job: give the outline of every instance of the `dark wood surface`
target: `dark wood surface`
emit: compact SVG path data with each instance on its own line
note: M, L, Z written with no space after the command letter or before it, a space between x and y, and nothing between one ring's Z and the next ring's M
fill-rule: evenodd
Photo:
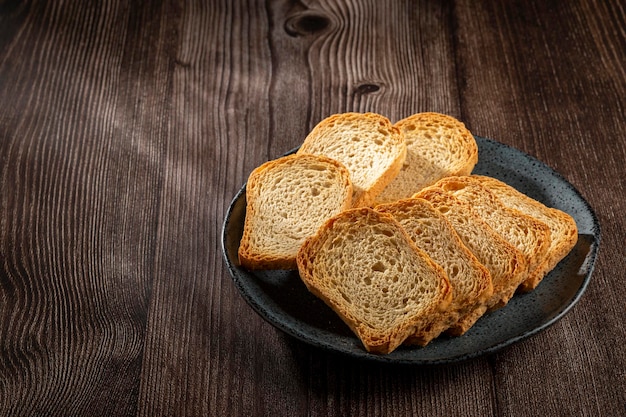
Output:
M345 0L311 1L24 1L0 0L0 416L358 416L611 416L626 415L626 256L626 6L622 0L528 1L369 1ZM327 115L346 111L375 111L395 120L420 111L445 112L462 120L474 134L489 137L529 153L561 173L592 204L602 227L602 240L595 272L583 298L564 318L546 330L498 353L450 366L424 368L360 362L313 348L287 336L261 319L236 291L223 260L219 238L227 206L254 167L297 146L310 128Z

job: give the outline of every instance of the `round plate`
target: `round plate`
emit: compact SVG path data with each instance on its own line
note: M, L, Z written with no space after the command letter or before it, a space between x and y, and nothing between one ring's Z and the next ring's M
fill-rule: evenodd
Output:
M576 221L579 233L578 244L542 281L536 289L528 293L515 295L505 307L485 315L467 332L459 337L439 337L425 347L402 346L387 355L370 354L365 350L360 341L331 309L309 292L299 278L297 271L248 271L239 265L237 253L244 223L246 206L244 185L232 201L223 225L222 244L225 259L235 284L243 297L254 310L275 327L311 345L359 358L383 362L425 365L451 363L494 352L528 337L548 327L565 315L580 298L588 285L594 266L600 241L600 227L594 212L578 191L559 174L536 159L518 150L489 139L476 137L479 150L479 159L473 173L491 176L501 180L550 207L554 207L570 214Z

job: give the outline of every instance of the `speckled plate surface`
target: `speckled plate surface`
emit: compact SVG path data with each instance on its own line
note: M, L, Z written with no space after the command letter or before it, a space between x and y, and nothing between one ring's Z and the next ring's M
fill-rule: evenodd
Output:
M390 354L382 356L368 353L346 325L321 301L309 293L299 278L297 271L247 271L238 265L237 253L245 217L245 184L233 199L224 222L222 240L224 256L234 282L243 297L253 309L272 325L309 344L358 358L382 362L428 365L452 363L491 353L524 339L546 328L564 316L580 298L588 285L593 270L600 241L600 228L594 212L578 191L559 174L536 159L518 150L489 139L476 137L479 148L479 161L473 173L492 176L501 180L547 205L567 212L575 219L579 230L579 238L576 247L543 280L533 292L513 297L507 306L484 316L464 335L456 338L440 337L425 347L401 347Z

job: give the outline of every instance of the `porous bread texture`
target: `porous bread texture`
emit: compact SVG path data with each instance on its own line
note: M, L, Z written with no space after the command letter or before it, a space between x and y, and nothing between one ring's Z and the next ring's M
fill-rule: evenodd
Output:
M478 161L478 148L474 137L464 124L452 116L430 112L414 114L393 124L403 133L407 149L407 155L401 169L395 179L376 197L376 204L387 203L410 197L415 193L424 188L447 176L469 175Z
M379 213L369 208L357 208L342 212L326 222L315 235L306 240L297 257L298 270L301 278L309 290L334 310L359 338L368 352L385 354L393 351L411 335L425 331L442 310L448 307L451 297L451 288L445 272L414 244L402 227L391 215Z
M390 214L400 223L417 246L428 254L446 272L452 288L452 300L448 309L441 313L432 325L430 330L419 336L411 336L405 343L412 344L425 345L445 331L449 334L457 336L466 332L487 309L487 302L493 294L493 288L489 272L462 242L447 219L427 201L419 198L408 198L392 203L378 205L375 209L380 212Z
M478 175L471 175L499 198L502 203L511 208L531 216L544 223L550 228L551 236L550 245L546 257L520 286L521 292L527 292L535 288L545 276L549 272L569 253L576 244L578 239L578 230L575 220L568 214L555 208L548 207L542 203L522 193L506 183L491 177Z
M297 153L306 153L321 154L337 160L344 164L350 173L354 189L353 207L370 206L378 194L396 177L406 157L406 147L404 139L399 130L384 116L374 113L356 113L352 112L332 115L318 123L305 139Z
M257 168L250 174L246 187L246 213L243 232L238 254L240 264L249 269L297 269L296 258L298 251L306 238L314 234L327 219L340 212L351 207L352 195L352 187L347 169L337 161L319 155L299 154L285 156L265 163Z
M517 290L530 291L571 251L578 239L577 223L567 213L548 207L494 178L470 174L478 160L478 149L473 135L455 118L437 113L418 113L392 125L386 117L373 113L344 113L327 117L312 130L296 154L265 163L250 174L246 189L246 217L238 254L241 265L249 269L297 269L307 288L334 310L358 337L370 353L390 353L403 343L424 346L444 332L453 336L463 335L485 312L505 306Z
M493 294L487 302L487 306L489 311L502 307L507 304L519 285L527 278L527 266L524 255L487 224L481 218L469 204L436 186L430 186L415 194L414 197L422 198L430 202L450 223L464 244L490 273L493 286Z
M550 246L551 234L548 225L517 210L510 209L476 179L468 176L443 178L434 185L452 194L456 197L470 204L483 220L488 224L510 243L524 254L528 268L526 281L535 273L537 269L547 258L548 250Z

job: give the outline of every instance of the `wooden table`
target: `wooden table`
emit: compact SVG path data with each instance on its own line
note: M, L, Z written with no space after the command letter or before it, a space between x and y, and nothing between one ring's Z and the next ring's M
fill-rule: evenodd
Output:
M621 0L529 1L258 1L150 2L20 1L0 0L0 415L5 416L346 416L350 415L405 416L626 416L626 320L624 295L626 291L626 5ZM392 366L354 360L303 344L262 320L239 295L225 266L220 244L221 227L228 205L253 168L297 146L312 127L328 114L349 111L375 111L395 120L420 111L442 112L460 118L474 134L494 139L528 153L561 173L592 204L602 227L602 240L595 272L581 301L561 320L543 332L499 352L454 365L435 367Z

